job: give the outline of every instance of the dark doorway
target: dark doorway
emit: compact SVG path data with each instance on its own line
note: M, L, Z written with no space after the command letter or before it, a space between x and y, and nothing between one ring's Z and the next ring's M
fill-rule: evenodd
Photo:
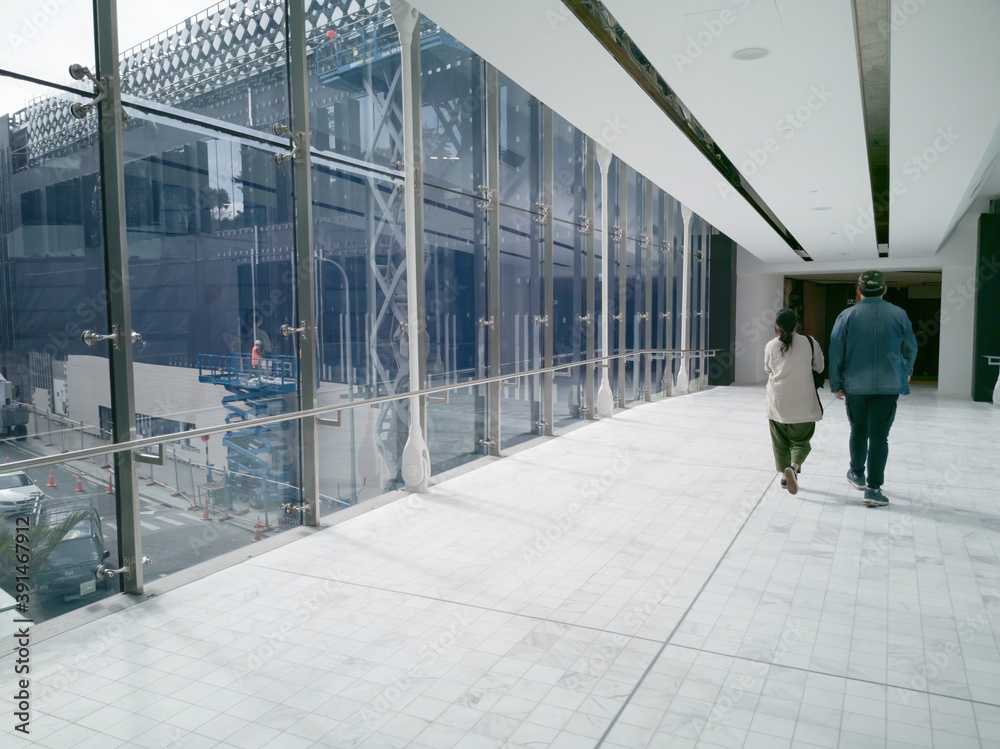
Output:
M917 340L918 351L912 380L934 384L938 379L941 305L941 275L939 271L901 271L886 273L887 290L884 299L904 310L909 318ZM857 302L856 274L831 275L802 278L785 278L786 304L797 312L800 320L800 332L813 336L820 344L824 352L828 351L830 335L837 317L843 310Z

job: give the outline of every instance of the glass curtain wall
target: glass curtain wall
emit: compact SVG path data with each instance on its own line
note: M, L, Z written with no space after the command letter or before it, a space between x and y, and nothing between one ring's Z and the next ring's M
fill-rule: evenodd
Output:
M62 90L0 78L0 208L0 437L0 461L12 463L111 443L109 347L105 344L90 348L80 340L88 328L106 332L108 298L102 217L103 203L95 118L80 120L70 115L70 107L87 101ZM66 611L66 602L91 602L119 591L117 581L97 581L92 571L107 555L112 560L119 559L115 497L106 493L113 477L108 456L0 474L0 536L13 540L16 529L31 528L31 616L38 622ZM0 587L12 595L16 592L13 544L0 562ZM59 68L39 65L58 82L74 58L59 56ZM93 67L94 46L80 58ZM33 44L55 42L44 35Z
M501 384L501 447L508 447L541 432L541 376L519 377L517 373L542 368L543 330L540 322L542 301L542 248L543 234L540 214L542 158L541 102L501 73L499 77L499 169L500 275L501 313L499 324L501 366L500 374L509 376Z
M101 581L93 573L99 563L122 566L124 539L154 559L147 576L158 579L309 521L300 487L312 464L300 448L302 388L316 386L319 407L346 407L320 420L317 430L320 512L328 515L403 486L399 464L410 421L407 400L369 402L409 392L409 334L419 335L425 385L452 389L423 398L424 423L434 475L490 452L489 386L478 384L496 364L501 374L499 444L504 448L589 417L602 371L586 360L600 354L601 296L610 299L610 353L637 352L649 345L662 351L648 378L638 361L612 362L608 369L619 405L672 391L683 321L693 326L690 348L704 348L707 318L682 316L683 251L704 254L692 268L692 312L706 312L706 223L685 243L679 203L614 156L602 196L594 141L564 119L546 107L503 73L489 91L485 62L428 19L420 19L420 123L423 141L422 327L408 329L400 41L387 3L330 0L305 6L306 70L289 65L289 46L304 30L289 28L290 0L173 8L169 24L135 4L119 4L119 72L125 85L124 122L99 131L92 83L72 63L95 70L94 9L105 14L107 5L78 1L59 4L78 31L70 40L41 31L15 53L0 53L0 381L3 391L0 461L33 461L28 470L0 472L0 494L27 498L1 512L0 530L10 530L19 511L48 533L35 584L36 622L120 591L122 577ZM134 423L134 437L161 440L137 466L138 481L115 470L113 428ZM293 99L308 94L310 201L295 178L306 161L288 136ZM524 374L547 365L544 340L551 324L554 364L581 363L553 376L551 413L542 375ZM118 190L123 247L104 228L104 188ZM302 383L301 335L315 335L315 382ZM99 143L120 135L125 160L117 167L102 166ZM491 227L486 164L498 155L496 227ZM127 308L136 336L112 329L109 308ZM489 309L498 309L499 361L489 360ZM500 115L495 154L487 153L487 104ZM298 313L305 277L312 285L314 313ZM304 243L296 219L307 213L313 241ZM128 269L128 284L108 270L112 260ZM135 393L127 409L116 396L127 386ZM600 205L607 199L609 227L600 227ZM0 587L11 590L9 569L1 568ZM608 278L599 275L604 251L610 260ZM621 227L620 239L605 243L610 227ZM544 293L549 279L554 292L550 311ZM22 81L25 70L45 84ZM545 166L551 143L552 182Z
M585 360L587 356L588 341L592 341L593 326L584 321L589 311L587 295L588 278L587 243L592 237L592 219L587 190L587 137L565 119L553 112L553 154L554 162L552 196L553 270L554 299L552 324L554 328L554 366ZM564 427L585 416L586 401L585 392L586 367L578 366L554 373L554 427Z
M642 316L645 306L645 276L643 263L644 253L642 238L645 232L645 178L630 166L626 168L626 185L628 192L628 236L624 238L626 275L625 280L625 301L622 320L625 324L626 351L635 351L643 348ZM641 366L638 356L625 359L626 378L623 399L625 405L641 398L639 390L642 386Z
M421 116L424 157L424 236L427 360L426 385L432 387L470 382L486 376L485 330L477 322L487 317L486 217L478 187L486 183L485 107L487 94L484 62L443 30L422 18L421 27L428 39L421 52ZM427 399L427 434L433 475L471 461L483 454L479 441L486 438L487 392L483 386L466 386Z

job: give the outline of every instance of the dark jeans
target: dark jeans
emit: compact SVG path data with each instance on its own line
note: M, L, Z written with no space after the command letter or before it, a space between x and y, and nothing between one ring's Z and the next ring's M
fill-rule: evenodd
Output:
M894 419L898 399L898 395L856 395L846 394L846 410L851 427L850 444L850 465L853 472L861 475L865 470L867 457L867 487L875 489L879 488L883 485L885 465L888 455L888 435Z

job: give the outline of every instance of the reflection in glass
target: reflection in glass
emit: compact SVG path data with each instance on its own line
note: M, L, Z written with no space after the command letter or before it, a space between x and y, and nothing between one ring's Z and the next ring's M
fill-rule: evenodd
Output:
M319 381L318 402L320 406L403 392L409 390L408 341L402 324L407 318L403 197L392 182L338 170L320 159L313 164L313 248L317 285ZM321 479L330 489L335 476L340 485L336 498L354 505L363 489L369 497L400 485L399 460L409 424L406 399L344 413L345 427L320 431Z
M95 70L93 0L51 0L47 2L5 2L3 8L3 33L0 37L0 68L11 69L57 83L75 85L67 70L73 62ZM13 96L10 91L0 90L0 112L12 112L22 107L29 100Z
M165 445L165 465L139 464L140 525L143 553L154 561L146 569L146 576L158 577L168 575L233 550L248 548L256 541L273 536L303 523L296 457L299 453L297 422L286 421L261 426L253 423L254 416L268 416L272 404L281 399L289 382L286 363L275 361L252 373L226 370L231 359L206 361L203 370L221 389L229 384L253 387L260 382L272 384L252 398L230 400L231 407L249 412L247 421L235 417L233 430L195 440L180 438Z
M257 2L231 2L225 0L202 10L183 3L170 14L171 22L164 23L165 13L151 11L146 3L118 3L119 25L128 31L126 38L145 39L122 51L120 66L124 98L165 105L242 126L271 131L274 124L288 121L287 47L287 16L284 0L261 0ZM313 22L318 14L314 6L308 15Z
M96 120L78 121L68 113L72 101L41 87L13 83L0 77L0 88L30 95L30 105L0 117L0 376L0 436L4 443L0 459L14 460L107 443L111 422L102 420L97 404L109 400L108 343L89 348L79 337L86 328L105 332L106 298L100 184L97 168L98 152L93 138Z
M280 335L280 325L293 319L290 168L277 166L273 154L219 137L213 138L136 117L125 128L125 204L133 326L144 336L134 346L136 411L162 420L153 427L164 433L170 426L164 420L202 427L246 418L231 408L237 399L212 372L249 373L257 367L266 378L266 367L282 362L280 372L296 370L292 341ZM295 409L294 378L289 391L281 393L283 409L271 404L268 414ZM256 397L251 389L239 395L251 400Z
M384 167L402 159L402 83L398 34L387 3L347 3L334 0L310 3L311 14L317 14L307 36L315 54L316 87L310 97L315 108L309 117L313 131L312 146L322 151L328 151Z
M0 546L5 552L0 560L0 590L11 597L28 589L30 617L37 623L98 600L119 591L117 580L99 579L96 574L98 565L118 561L118 552L114 495L109 497L100 482L108 474L90 461L74 461L69 463L0 475ZM19 559L15 543L28 550L26 558Z
M501 73L499 77L499 146L500 150L499 197L501 203L527 211L534 211L540 199L539 182L541 170L540 140L541 136L541 120L540 101Z
M536 320L541 314L542 291L541 232L533 214L509 208L500 207L500 285L502 301L499 328L501 356L500 373L505 375L542 368L542 330ZM527 377L512 377L501 384L502 447L515 444L530 435L539 433L541 384L541 376L535 375Z
M423 17L421 23L421 82L424 170L424 178L428 183L461 191L466 194L474 194L477 186L485 183L482 173L485 150L484 133L485 85L484 63L479 57L456 42L453 37Z
M584 253L586 237L580 233L578 225L555 220L553 224L554 315L554 365L581 360L586 357L586 337L590 331L578 319L586 313L584 292L586 280ZM573 420L582 418L579 410L585 401L583 392L585 371L584 366L556 372L553 379L554 389L554 427L565 426Z
M468 196L427 186L425 190L425 290L427 329L427 383L429 387L468 381L485 375L485 345L479 345L483 329L476 322L486 315L484 216L476 207L478 201ZM434 398L427 408L428 438L433 474L451 468L479 456L478 440L485 437L486 388L451 390L447 395Z
M586 188L584 169L586 161L586 136L558 114L553 113L554 157L553 214L554 218L576 223L585 212Z

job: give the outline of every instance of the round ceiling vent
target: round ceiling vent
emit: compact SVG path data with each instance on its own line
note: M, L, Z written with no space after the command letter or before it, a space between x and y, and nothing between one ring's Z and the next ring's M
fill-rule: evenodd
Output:
M744 61L750 61L760 59L770 54L770 50L768 48L756 46L751 46L735 50L731 53L731 57L737 60Z

